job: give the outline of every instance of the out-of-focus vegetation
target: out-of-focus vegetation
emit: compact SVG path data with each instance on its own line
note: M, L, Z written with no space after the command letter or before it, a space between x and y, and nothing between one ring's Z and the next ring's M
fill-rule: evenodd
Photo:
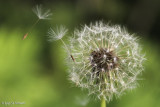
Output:
M132 32L137 32L137 35L141 38L140 41L147 59L144 64L145 70L140 77L139 84L136 89L127 92L118 99L114 98L107 106L112 107L159 107L160 103L160 66L160 60L159 56L160 50L158 40L159 31L157 30L159 25L157 19L160 15L158 12L158 0L145 1L139 0L142 2L134 1L130 1L121 0L123 1L109 0L104 1L102 0L87 0L53 1L47 0L35 1L37 0L23 1L17 0L11 1L7 0L3 1L1 0L0 3L0 107L4 107L8 104L1 104L7 102L20 102L25 104L10 104L10 106L18 107L22 106L23 107L98 107L100 102L93 97L88 97L86 90L82 90L72 85L68 79L67 68L65 61L66 55L62 46L61 42L57 41L51 43L47 41L46 33L49 28L61 24L66 25L70 29L65 39L71 35L74 28L75 27L79 28L81 24L93 22L99 20L106 22L110 21L115 24L125 25ZM36 15L32 11L32 7L39 3L44 4L45 7L51 9L53 13L52 19L41 21L34 27L32 31L25 40L21 40L23 36L37 19ZM151 17L145 19L141 19L145 15L147 16L145 8L150 10L148 13ZM144 21L149 20L148 24ZM143 16L139 13L145 14Z

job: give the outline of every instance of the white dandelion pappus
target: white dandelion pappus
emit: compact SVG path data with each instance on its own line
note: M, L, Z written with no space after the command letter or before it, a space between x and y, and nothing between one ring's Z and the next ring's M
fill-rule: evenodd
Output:
M33 9L33 11L37 16L39 19L50 19L50 17L52 14L52 12L51 14L49 9L45 11L45 9L44 11L42 5L36 5Z
M118 26L110 26L107 24L102 23L104 22L97 22L96 24L92 24L89 26L85 25L81 30L75 30L74 34L74 38L71 38L69 46L70 52L73 56L75 60L75 62L71 61L73 60L68 61L69 65L70 73L70 77L71 81L77 85L82 88L85 88L89 90L89 94L93 94L98 96L99 100L103 97L106 101L108 101L112 100L113 96L119 97L125 90L131 89L136 87L137 83L137 77L143 70L143 66L142 64L145 59L143 54L141 54L141 49L138 43L137 38L132 35L131 35L124 29L117 25Z
M66 34L68 30L67 28L66 30L66 27L62 25L61 26L56 28L56 30L53 30L51 27L48 31L48 36L47 34L48 38L49 41L54 41L62 39L65 34L66 36Z

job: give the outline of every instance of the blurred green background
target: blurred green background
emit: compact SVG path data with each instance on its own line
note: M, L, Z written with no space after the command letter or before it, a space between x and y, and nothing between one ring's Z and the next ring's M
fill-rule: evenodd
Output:
M160 56L159 58L160 50L159 46L160 26L160 0L25 0L0 0L0 107L10 106L19 107L99 107L101 102L92 97L88 97L86 91L75 87L68 79L67 67L65 61L66 55L62 47L61 42L57 41L51 43L47 41L46 35L49 28L61 24L65 25L70 29L68 34L65 39L71 35L74 28L80 28L84 24L101 20L115 24L119 24L126 27L130 33L136 32L134 33L141 38L140 42L143 48L143 51L146 55L147 60L144 64L145 70L140 77L139 84L137 88L131 91L126 92L123 96L118 99L114 98L108 105L108 107L159 107L160 103ZM32 24L37 20L37 16L32 12L32 8L37 4L41 4L46 8L51 9L53 14L51 20L43 20L39 22L25 40L22 40L23 35L27 33ZM6 104L10 102L18 102L23 104Z

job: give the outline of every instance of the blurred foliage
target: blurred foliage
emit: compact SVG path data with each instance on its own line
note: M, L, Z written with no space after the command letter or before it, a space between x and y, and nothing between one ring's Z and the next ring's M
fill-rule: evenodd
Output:
M66 1L57 2L53 2L48 0L44 1L43 0L39 1L32 1L24 2L19 0L11 1L8 0L4 1L0 0L0 5L0 65L0 103L5 102L26 102L22 105L9 105L11 106L18 107L22 106L23 107L98 107L100 102L93 97L94 96L88 97L87 95L87 91L79 89L72 85L68 79L67 67L65 63L66 55L62 46L61 42L58 41L50 43L47 40L46 33L49 27L55 27L56 25L63 24L67 26L70 30L68 34L65 39L71 35L74 27L78 27L82 24L87 23L98 20L110 21L114 23L130 26L129 24L125 23L126 17L129 12L129 10L132 6L126 1L119 2L115 0L109 2L105 1L106 6L102 3L95 0L93 2L88 0L84 6L84 0L76 2L78 4L74 5L75 2L64 2ZM160 53L159 46L152 40L147 37L148 35L153 36L152 33L145 33L141 37L141 43L143 48L143 52L146 53L145 71L142 74L140 78L138 87L136 89L127 92L118 99L114 98L107 106L112 107L158 107L160 104L160 85L159 87L160 79L160 71L159 73L160 65L159 67L160 62L159 53ZM40 3L44 4L53 11L53 15L52 20L47 20L41 21L35 26L33 30L24 41L22 37L36 20L36 17L31 10L32 6ZM129 27L129 31L137 31L133 28ZM0 104L0 106L4 107L7 105ZM157 33L153 35L159 35Z

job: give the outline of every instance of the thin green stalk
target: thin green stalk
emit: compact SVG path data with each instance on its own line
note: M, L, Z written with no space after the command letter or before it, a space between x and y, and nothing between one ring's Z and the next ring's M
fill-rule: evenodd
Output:
M70 55L71 59L72 57L73 62L75 62L75 60L73 56L70 52L67 46L63 40L62 38L60 39L63 44L67 50Z
M28 31L23 37L22 40L24 40L28 35L28 33L30 33L34 26L38 23L40 19L38 19L31 27Z
M31 31L35 25L39 22L40 19L37 19L35 23L32 25L28 31L28 33L31 32Z
M105 97L102 97L101 102L101 107L106 107L106 102L104 98Z
M60 39L63 44L67 50L70 55L71 55L71 54L67 46L63 40L62 38Z

